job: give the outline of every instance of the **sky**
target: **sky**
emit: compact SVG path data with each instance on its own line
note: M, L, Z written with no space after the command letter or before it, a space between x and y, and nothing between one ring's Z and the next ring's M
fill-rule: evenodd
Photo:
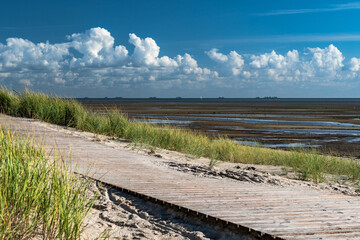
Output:
M360 1L258 0L251 1L185 0L121 0L83 1L14 0L2 2L0 10L0 85L19 91L25 88L66 97L207 97L247 98L270 96L285 98L360 98L360 9Z

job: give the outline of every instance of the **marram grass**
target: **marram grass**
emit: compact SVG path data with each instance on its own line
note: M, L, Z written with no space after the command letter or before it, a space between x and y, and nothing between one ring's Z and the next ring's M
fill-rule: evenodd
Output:
M80 239L83 220L91 207L93 200L87 200L86 191L88 187L89 181L79 179L79 176L69 172L65 167L60 160L51 161L47 158L42 149L35 148L30 139L23 139L14 136L11 132L0 129L0 239L15 239L19 240L36 238L37 239Z
M97 115L91 114L87 111L77 102L73 100L68 100L46 95L41 93L36 93L26 90L19 94L14 94L4 88L0 90L0 111L6 114L23 117L34 118L56 124L73 127L82 130L105 135L125 138L137 143L147 144L156 147L172 150L213 159L212 164L217 160L251 164L276 165L290 167L297 171L301 179L311 179L316 182L322 180L324 174L344 175L354 180L360 179L360 164L356 161L334 157L324 156L311 151L288 151L276 150L258 147L247 146L243 146L233 142L229 139L221 138L212 139L202 134L181 129L175 129L169 126L157 125L129 121L126 116L113 111L108 115Z

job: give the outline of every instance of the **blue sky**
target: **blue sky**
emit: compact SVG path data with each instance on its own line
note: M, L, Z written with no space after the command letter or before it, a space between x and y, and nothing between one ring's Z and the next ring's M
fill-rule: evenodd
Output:
M131 97L174 97L178 96L189 97L247 97L266 96L291 97L360 97L360 2L352 1L214 1L134 1L14 1L3 2L0 11L0 83L9 88L20 90L27 86L32 89L71 97L112 97L116 96Z

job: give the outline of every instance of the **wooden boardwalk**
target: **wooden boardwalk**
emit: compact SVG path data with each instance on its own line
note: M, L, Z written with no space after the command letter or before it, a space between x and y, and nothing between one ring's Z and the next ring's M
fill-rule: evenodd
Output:
M198 213L243 229L252 229L256 232L265 233L265 238L274 237L286 239L360 239L360 198L299 187L295 188L239 182L223 179L216 179L200 177L170 169L164 166L153 164L156 158L118 149L80 137L57 131L55 128L29 119L14 118L0 114L0 126L11 126L12 131L28 133L40 142L48 149L52 149L55 144L66 161L70 161L69 153L71 152L71 160L77 164L77 171L101 180L106 183L170 204L194 213Z

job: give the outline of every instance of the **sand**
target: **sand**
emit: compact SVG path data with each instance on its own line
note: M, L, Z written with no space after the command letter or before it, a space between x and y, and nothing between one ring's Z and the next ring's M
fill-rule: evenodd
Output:
M97 237L101 239L108 237L108 239L151 239L158 240L173 239L177 240L184 239L192 239L196 240L211 239L254 239L249 237L243 236L206 223L187 216L183 214L164 207L121 192L109 186L104 185L96 181L92 181L89 193L89 197L93 197L95 193L99 196L89 214L85 220L85 228L82 234L82 239L96 239Z

